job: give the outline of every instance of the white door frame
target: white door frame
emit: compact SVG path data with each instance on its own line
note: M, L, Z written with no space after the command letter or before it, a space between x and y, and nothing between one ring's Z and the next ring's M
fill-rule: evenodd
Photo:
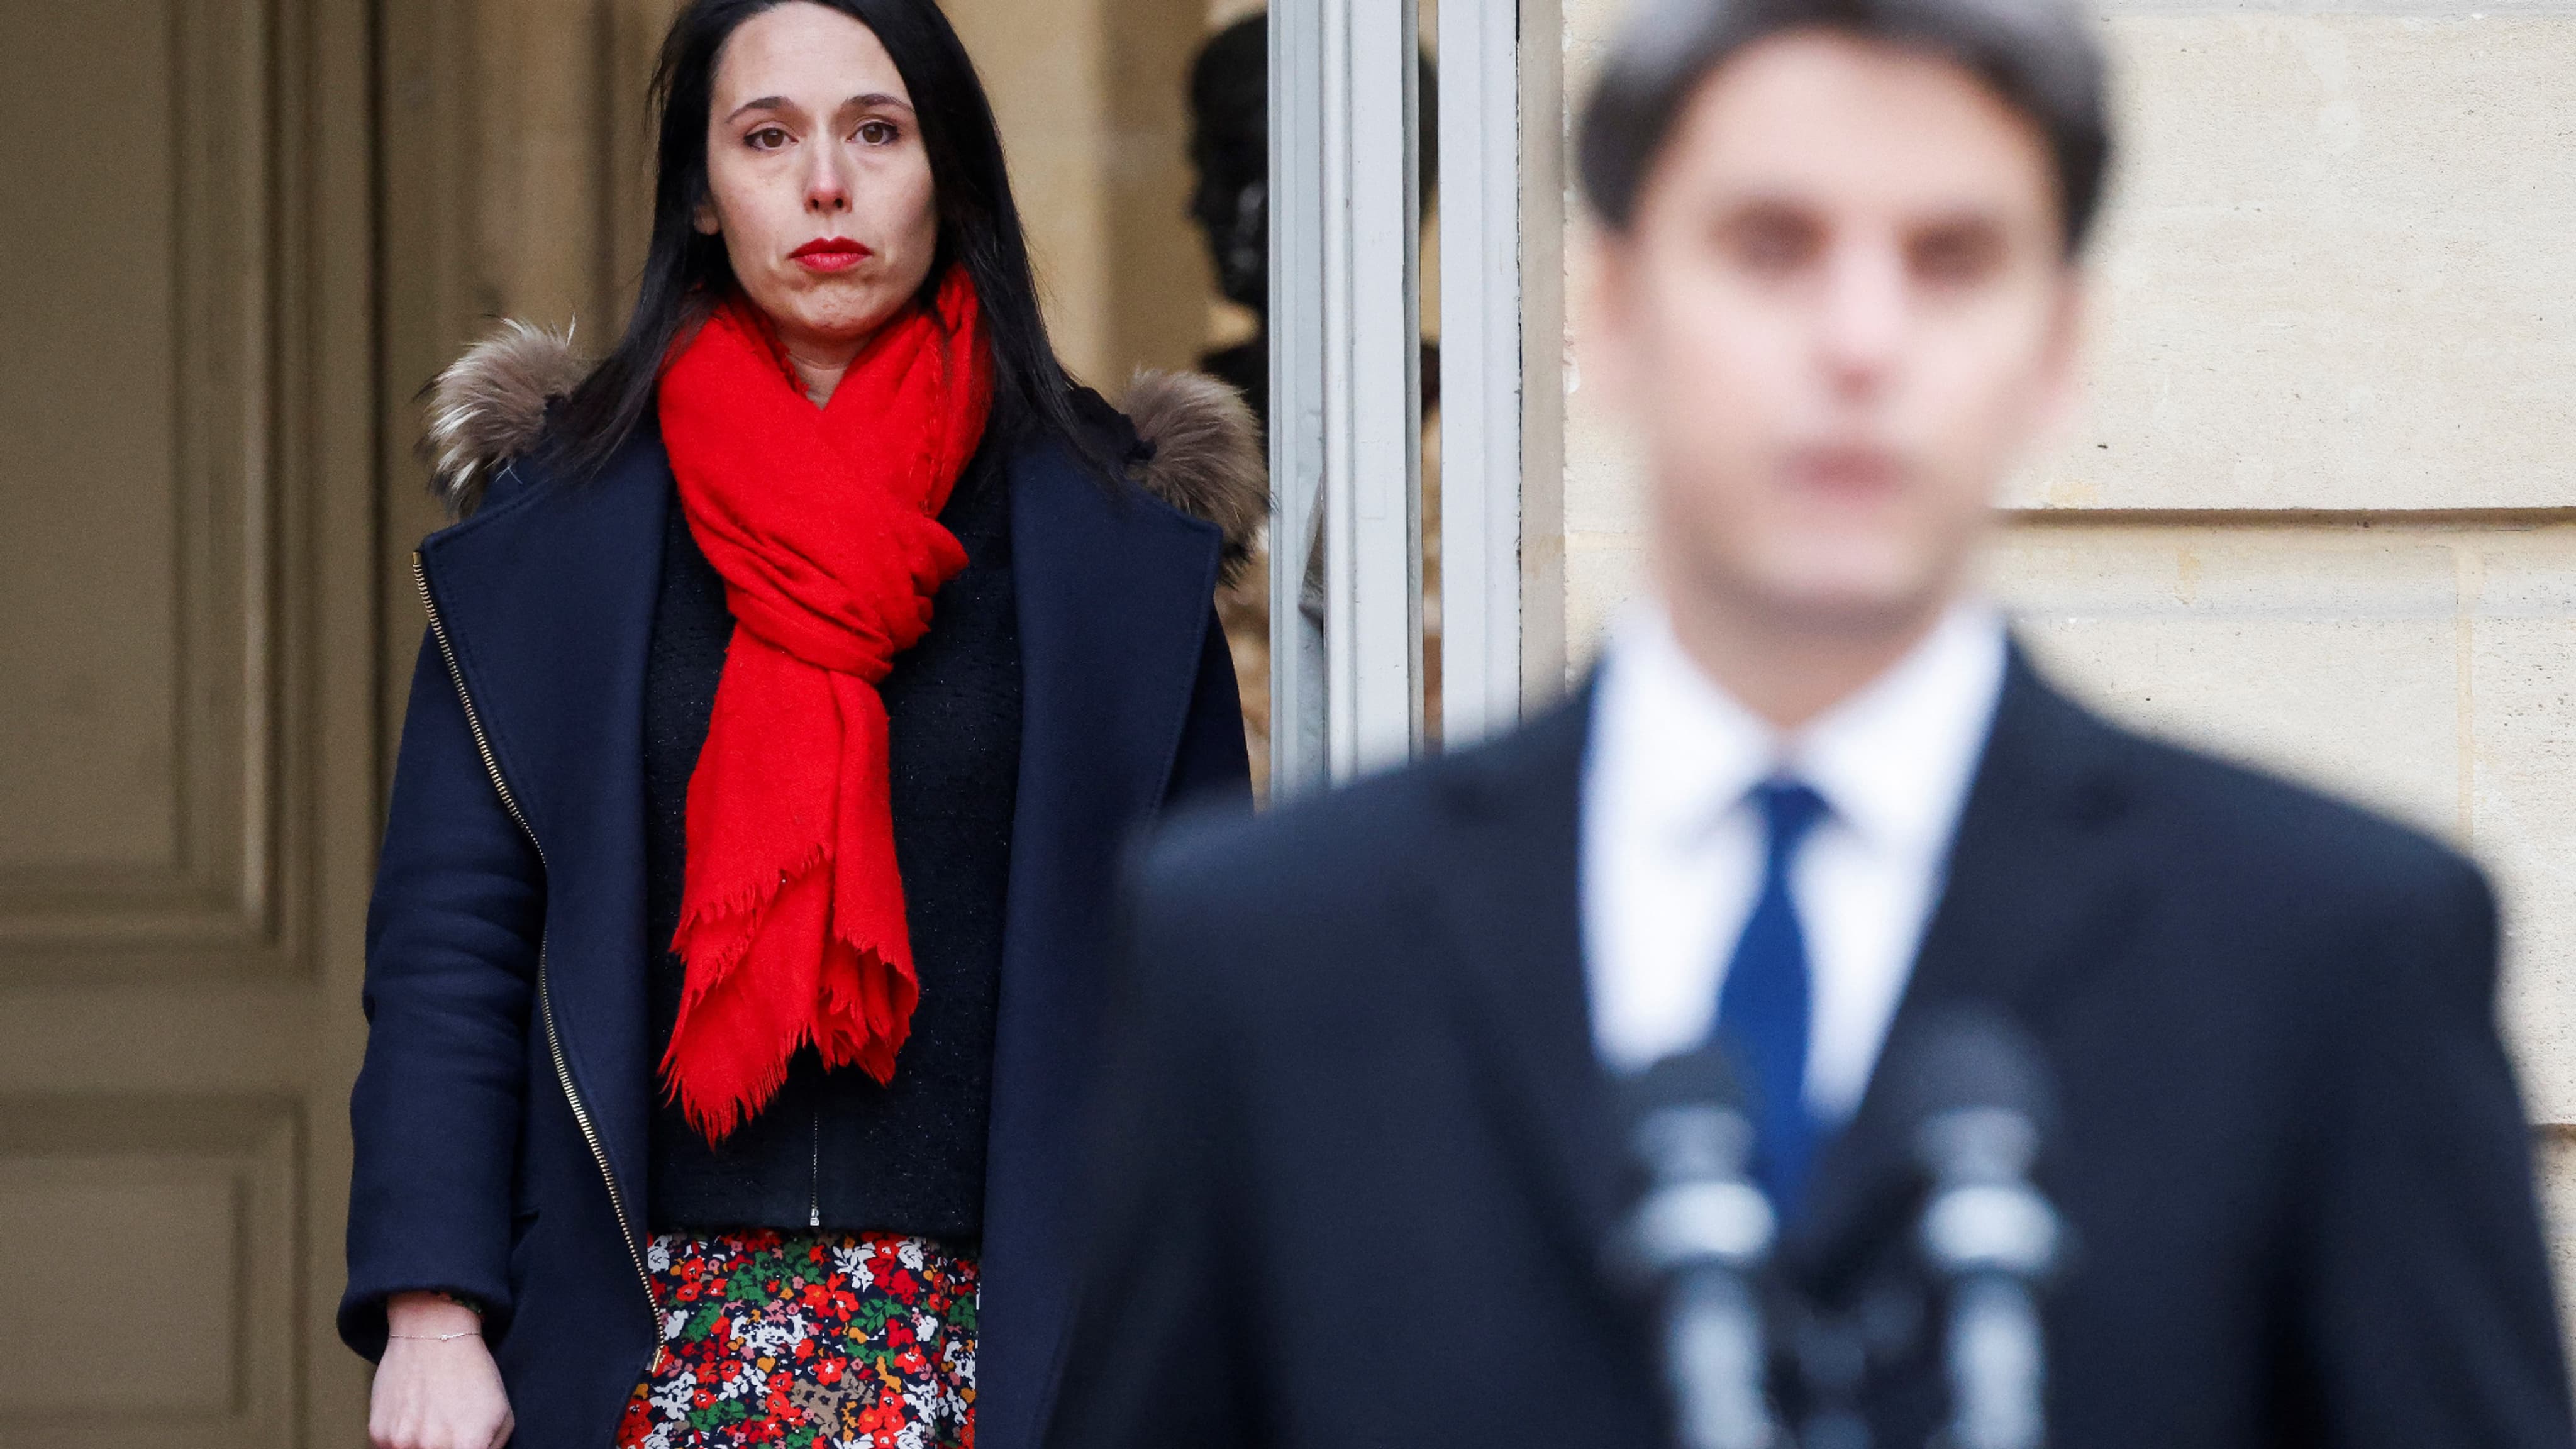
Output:
M1493 0L1440 0L1438 138L1444 173L1441 196L1441 594L1442 738L1445 746L1469 743L1517 722L1524 693L1522 628L1523 326L1519 13Z
M1403 761L1423 748L1417 40L1414 6L1385 0L1275 0L1270 9L1272 433L1272 790L1283 796ZM1522 69L1519 8L1493 0L1442 0L1438 132L1443 165L1443 736L1461 743L1509 725L1529 692L1522 616L1524 424Z

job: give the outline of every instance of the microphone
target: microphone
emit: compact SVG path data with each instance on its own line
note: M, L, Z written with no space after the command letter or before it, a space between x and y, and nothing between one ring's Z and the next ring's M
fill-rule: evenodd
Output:
M1949 1326L1946 1361L1953 1415L1941 1442L1945 1449L2039 1449L2045 1440L2044 1344L2037 1306L2038 1291L2059 1258L2064 1230L2054 1209L2030 1181L2029 1172L2052 1121L2046 1072L2034 1047L2006 1020L1993 1012L1960 1010L1925 1023L1908 1058L1908 1097L1918 1108L1913 1146L1932 1187L1920 1223L1920 1243L1928 1262L1948 1285Z
M1635 1277L1659 1291L1664 1364L1683 1449L1783 1449L1785 1442L1765 1396L1769 1357L1757 1284L1776 1237L1776 1219L1767 1198L1746 1176L1756 1131L1743 1110L1734 1075L1713 1045L1656 1062L1627 1088L1632 1150L1649 1186L1621 1234L1616 1253Z

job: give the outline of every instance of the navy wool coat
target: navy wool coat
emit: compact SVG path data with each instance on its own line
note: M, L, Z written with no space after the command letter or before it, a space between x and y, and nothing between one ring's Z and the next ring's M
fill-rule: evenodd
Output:
M495 468L479 510L424 542L416 566L431 621L412 687L368 934L368 1050L351 1100L355 1151L340 1335L370 1359L383 1352L389 1294L442 1289L480 1302L526 1449L605 1447L660 1338L644 1254L647 1129L655 1067L648 1040L641 729L644 673L673 479L657 434L648 425L595 477L575 483L525 461ZM1068 1220L1079 1186L1080 1115L1104 997L1114 871L1128 837L1180 796L1250 795L1235 677L1211 605L1229 532L1162 499L1209 502L1207 473L1148 491L1173 458L1145 465L1145 485L1105 479L1050 440L1024 446L1007 466L1023 678L1022 760L1013 830L990 1124L978 1372L978 1439L992 1449L1033 1449L1052 1397L1073 1286ZM1159 394L1175 435L1204 450L1212 409L1241 486L1251 435L1233 397L1178 379Z

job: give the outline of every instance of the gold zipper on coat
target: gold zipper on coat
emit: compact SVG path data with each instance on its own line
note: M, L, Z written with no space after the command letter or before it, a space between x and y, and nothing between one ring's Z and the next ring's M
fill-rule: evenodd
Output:
M541 932L537 980L540 1014L554 1070L579 1128L600 1171L617 1223L645 1292L652 1317L658 1362L661 1322L658 1295L592 1118L574 1083L557 1029L548 984L545 940ZM476 749L504 808L524 833L544 866L544 850L508 787L481 723L429 586L421 555L415 551L412 557L413 574L437 646L460 699Z

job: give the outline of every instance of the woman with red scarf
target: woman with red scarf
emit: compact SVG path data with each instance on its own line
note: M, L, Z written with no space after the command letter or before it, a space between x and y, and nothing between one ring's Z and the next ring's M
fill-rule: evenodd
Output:
M1035 1449L1071 1291L1068 1231L1087 1066L1102 1022L1113 864L1133 831L1183 796L1249 797L1240 713L1211 593L1257 523L1264 480L1241 400L1202 379L1140 378L1123 415L1068 381L1048 345L989 107L970 63L932 0L694 0L665 44L655 234L636 311L615 351L594 369L549 335L512 328L441 377L429 441L456 522L417 556L429 628L411 698L368 939L369 1052L358 1084L344 1338L379 1363L371 1436L388 1449L496 1446L983 1445Z

